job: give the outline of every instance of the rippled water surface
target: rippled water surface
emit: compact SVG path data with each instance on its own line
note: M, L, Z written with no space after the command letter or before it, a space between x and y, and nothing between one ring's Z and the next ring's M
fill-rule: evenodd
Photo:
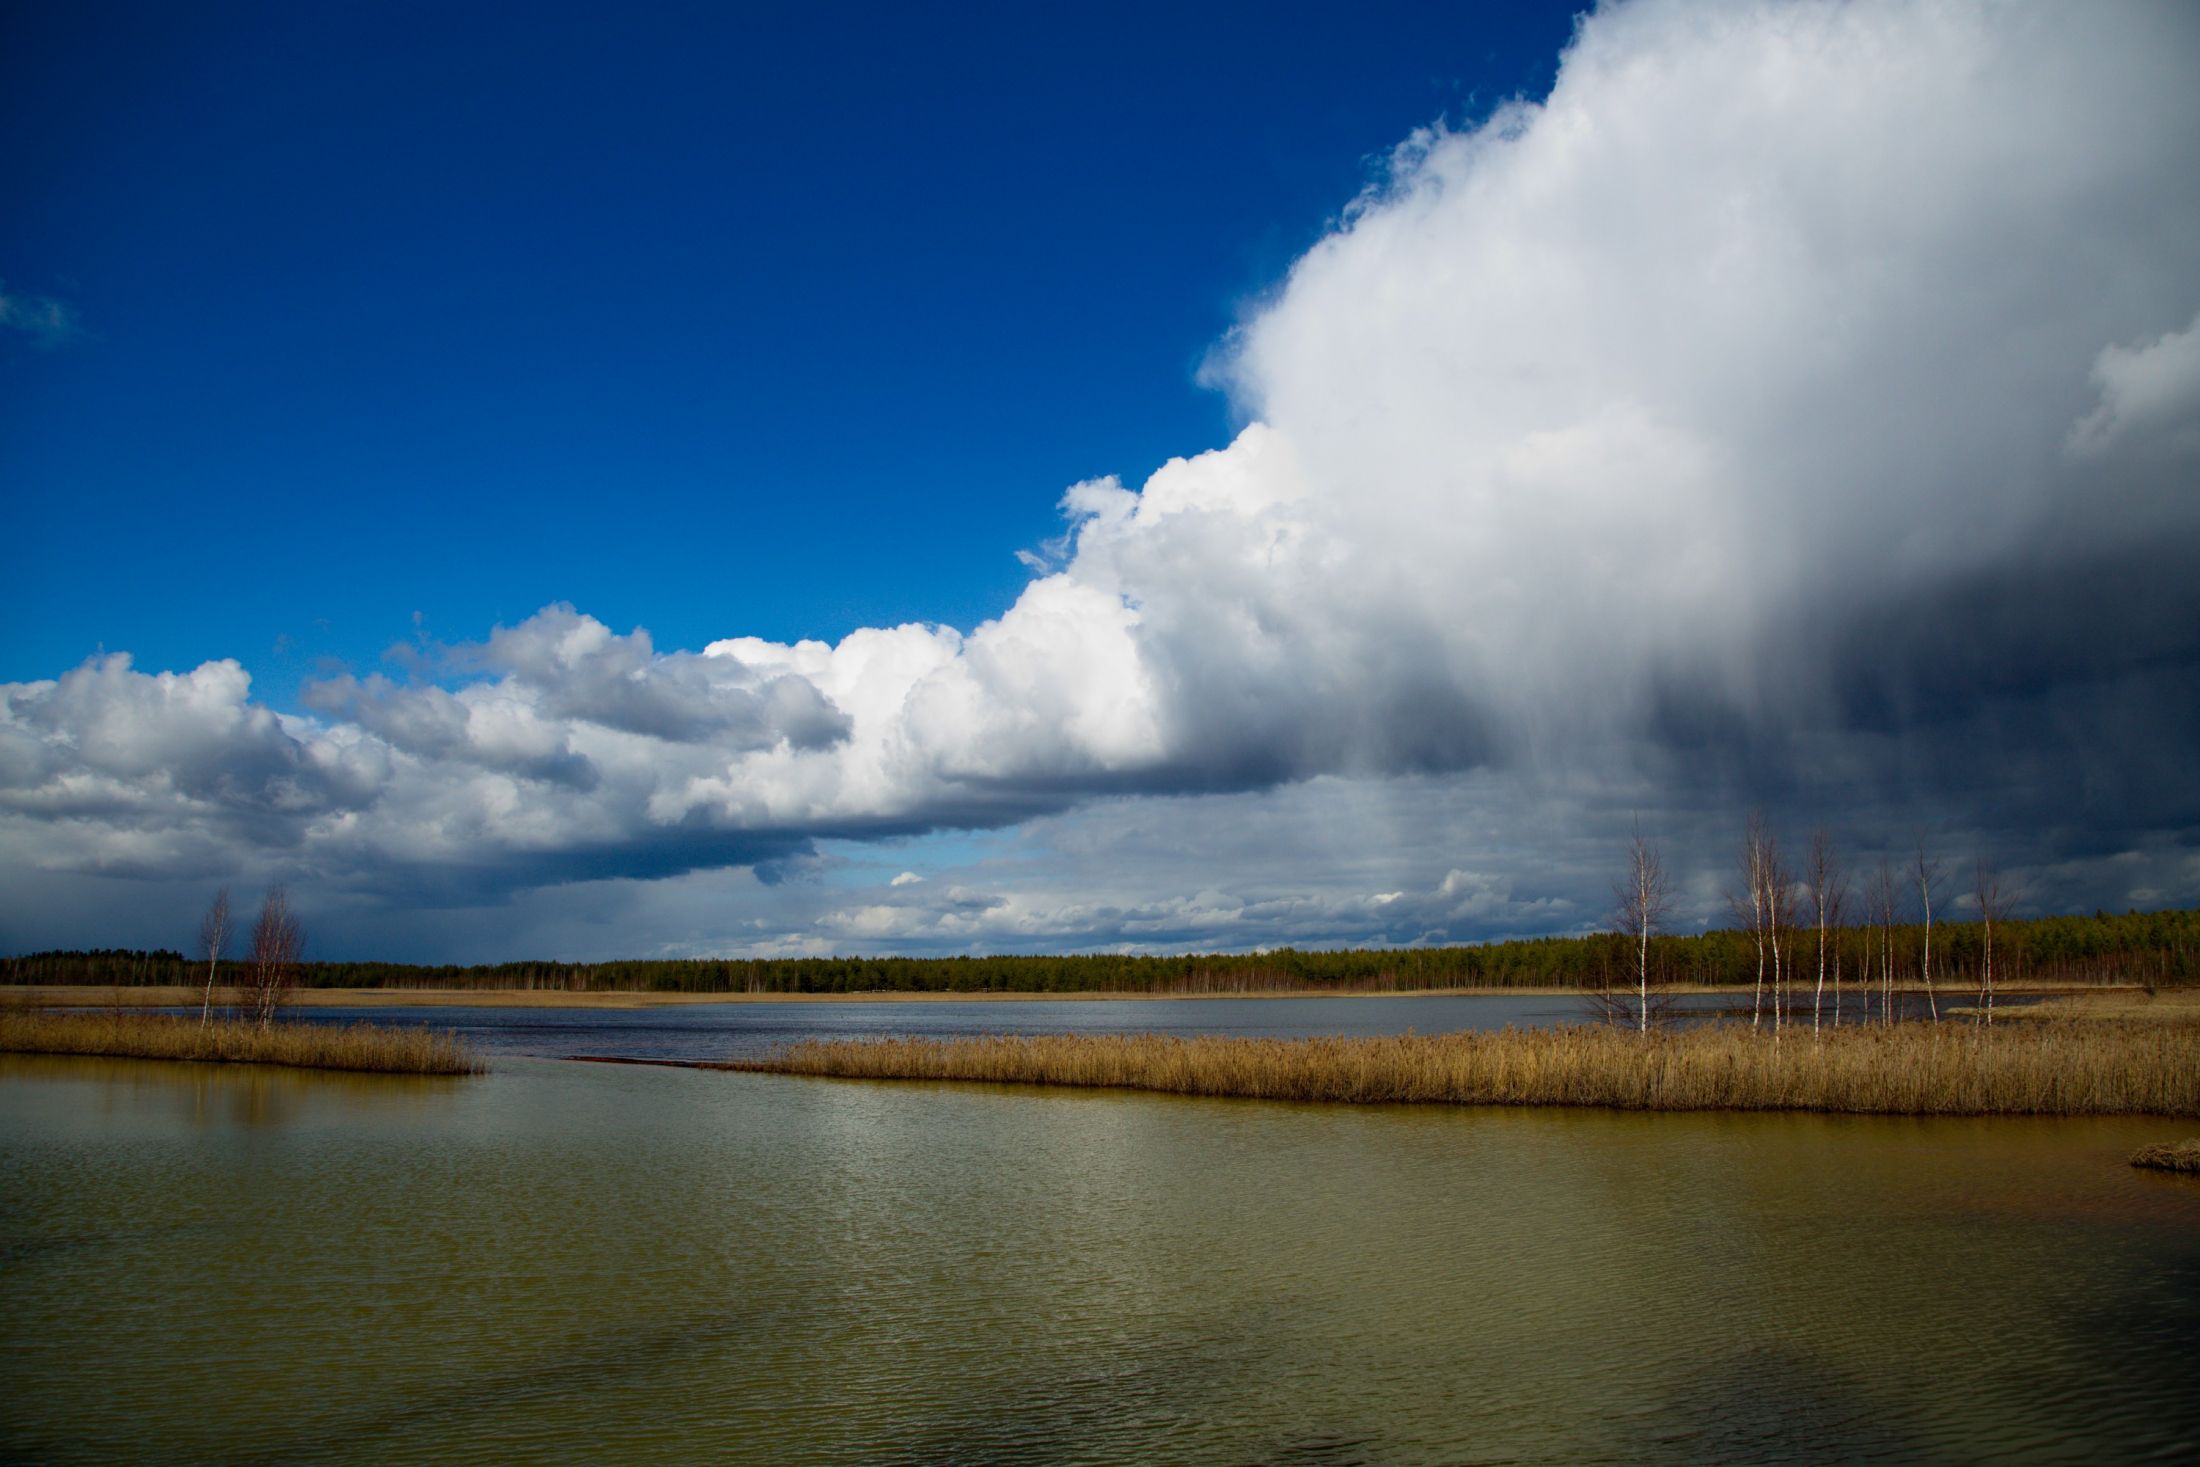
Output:
M509 1059L481 1080L427 1081L95 1060L0 1057L0 1457L41 1461L1279 1463L1845 1459L2104 1461L2200 1450L2191 1353L2200 1336L2200 1184L2124 1166L2130 1148L2190 1128L2150 1121L1949 1121L1306 1106L990 1088L883 1085Z

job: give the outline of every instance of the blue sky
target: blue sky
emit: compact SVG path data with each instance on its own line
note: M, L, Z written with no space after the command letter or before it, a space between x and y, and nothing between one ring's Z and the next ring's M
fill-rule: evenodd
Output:
M1618 850L1640 827L1681 877L1680 927L1723 921L1733 846L1752 809L1795 845L1822 825L1859 866L1926 847L1957 870L1991 854L2029 912L2200 904L2200 195L2191 189L2200 11L2176 4L2042 0L1611 0L1597 6L905 9L19 6L0 54L7 227L0 236L0 950L185 942L213 887L288 884L322 955L410 958L1209 948L1453 942L1600 928Z
M1100 473L1140 480L1166 458L1228 441L1230 405L1194 380L1205 353L1415 126L1546 88L1572 23L1570 6L1197 9L751 7L95 6L21 9L0 62L11 205L0 282L67 303L83 334L57 348L7 344L0 460L18 541L52 547L7 578L0 677L46 677L106 646L164 668L239 656L280 707L326 657L365 667L416 631L461 641L561 600L679 647L738 630L786 640L914 619L969 626L1007 606L1026 577L1012 552L1058 533L1060 488Z

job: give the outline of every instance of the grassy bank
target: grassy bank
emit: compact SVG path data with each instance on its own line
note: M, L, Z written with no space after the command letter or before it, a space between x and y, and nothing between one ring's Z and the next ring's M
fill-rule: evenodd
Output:
M479 1074L486 1066L453 1035L419 1029L372 1026L279 1023L265 1029L251 1023L221 1020L202 1025L198 1019L120 1012L82 1014L0 1010L0 1052L91 1055L276 1065L339 1070L434 1075Z
M1648 1037L1595 1026L1422 1036L1293 1040L1127 1036L994 1037L970 1040L806 1041L764 1061L733 1063L726 1068L849 1078L976 1081L1130 1089L1189 1095L1314 1101L1587 1106L1661 1110L1788 1110L1911 1115L2200 1115L2200 1034L2188 1026L2098 1021L2017 1026L1913 1025L1788 1036L1779 1044L1740 1025L1711 1026Z

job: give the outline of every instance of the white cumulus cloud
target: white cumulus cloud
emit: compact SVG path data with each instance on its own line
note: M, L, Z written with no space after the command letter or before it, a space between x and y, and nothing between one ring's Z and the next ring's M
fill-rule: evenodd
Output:
M1062 496L1068 528L1011 608L971 630L913 624L788 645L738 635L681 653L557 606L454 654L444 687L344 676L318 687L303 718L256 706L236 663L147 675L120 657L0 691L0 851L16 866L180 876L258 864L356 886L515 891L548 882L782 862L816 841L1007 825L1103 796L1253 790L1322 775L1390 780L1475 769L1604 779L1654 764L1720 798L1800 767L1879 779L1951 756L1937 738L1989 697L2007 700L2000 753L2023 779L2070 778L2080 741L2056 700L2083 686L2139 727L2195 690L2194 593L2170 582L2200 539L2194 423L2200 408L2200 203L2188 161L2200 128L2200 12L2178 4L1637 2L1586 17L1546 99L1509 104L1479 126L1422 130L1219 353L1211 371L1248 419L1230 445L1170 462L1137 488L1096 479ZM849 914L846 932L880 940L1054 932L1081 921L1123 932L1246 931L1285 910L1212 888L1107 909L930 885ZM1498 879L1452 868L1330 906L1437 926L1526 904Z

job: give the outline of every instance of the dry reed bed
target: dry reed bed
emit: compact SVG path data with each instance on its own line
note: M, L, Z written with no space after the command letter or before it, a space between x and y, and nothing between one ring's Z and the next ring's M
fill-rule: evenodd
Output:
M435 1075L475 1074L487 1066L451 1033L365 1024L337 1025L278 1023L265 1029L244 1021L216 1020L202 1025L197 1018L120 1012L62 1013L0 1010L0 1052L92 1055L279 1065L336 1070Z
M1985 1028L1956 1024L1788 1033L1778 1042L1743 1025L1708 1026L1647 1037L1597 1026L1422 1036L1285 1040L1167 1037L1158 1035L998 1037L948 1041L905 1039L800 1042L767 1060L731 1063L725 1068L847 1078L974 1081L1130 1089L1189 1095L1309 1101L1580 1106L1654 1110L1787 1110L1910 1115L2200 1115L2200 1032L2189 1027L2094 1021Z
M2144 1147L2135 1152L2130 1159L2133 1166L2189 1174L2200 1175L2200 1137L2173 1144L2157 1144Z

